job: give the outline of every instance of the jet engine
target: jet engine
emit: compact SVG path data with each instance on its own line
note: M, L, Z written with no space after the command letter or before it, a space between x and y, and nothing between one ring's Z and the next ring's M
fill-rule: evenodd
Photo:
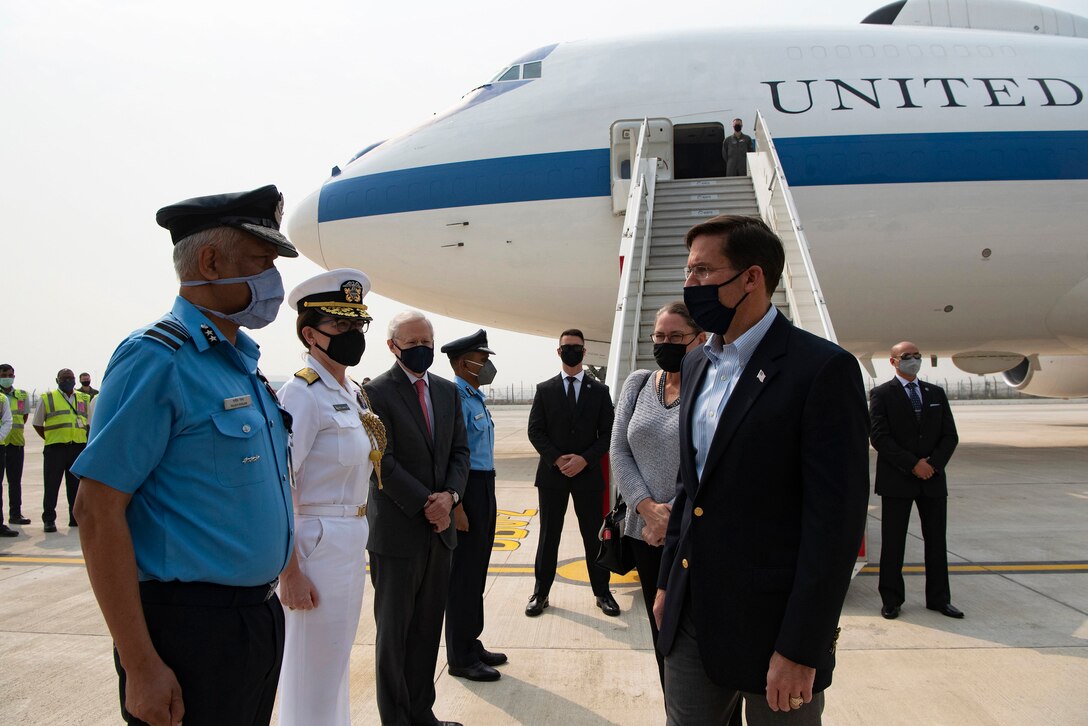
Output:
M1007 385L1019 391L1036 396L1052 398L1071 398L1088 397L1088 356L1044 356L1032 355L1023 358L1019 364L1003 372L1002 376Z

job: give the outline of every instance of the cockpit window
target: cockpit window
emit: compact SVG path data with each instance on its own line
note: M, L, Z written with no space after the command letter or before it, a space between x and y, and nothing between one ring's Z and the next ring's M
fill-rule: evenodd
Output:
M522 78L525 79L533 79L542 77L541 76L542 61L535 61L524 64Z
M499 82L508 81L515 81L520 79L520 66L513 66L500 75L496 80Z

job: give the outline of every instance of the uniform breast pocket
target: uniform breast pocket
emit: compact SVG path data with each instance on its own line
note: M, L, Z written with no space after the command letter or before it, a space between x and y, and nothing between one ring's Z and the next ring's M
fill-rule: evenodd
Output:
M243 408L213 414L213 452L217 477L220 484L226 487L236 487L255 484L275 471L273 458L268 445L267 424L262 415L254 408Z
M484 431L490 427L490 420L487 412L474 415L470 420L470 426L477 431Z
M338 413L333 416L336 427L336 434L338 438L338 460L341 465L347 467L363 465L367 461L370 450L369 439L357 413L353 410L351 411Z

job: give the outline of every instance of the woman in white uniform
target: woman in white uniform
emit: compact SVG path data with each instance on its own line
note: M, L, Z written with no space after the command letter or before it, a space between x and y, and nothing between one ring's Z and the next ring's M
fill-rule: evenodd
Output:
M360 616L364 591L368 527L365 515L369 479L385 445L385 430L360 389L346 374L347 368L358 363L365 347L365 333L371 320L362 299L371 288L367 275L355 269L336 269L307 280L292 291L287 302L299 312L295 332L308 351L307 364L278 393L280 401L293 417L291 453L294 476L295 546L291 559L280 578L279 593L286 615L285 649L279 687L281 726L350 725L349 660Z

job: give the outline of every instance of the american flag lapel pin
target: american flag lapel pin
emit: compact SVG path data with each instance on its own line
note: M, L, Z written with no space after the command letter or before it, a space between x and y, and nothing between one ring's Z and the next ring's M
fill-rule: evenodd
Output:
M766 376L765 372L761 369L757 374L757 376L756 376L760 383L764 382L766 378Z

